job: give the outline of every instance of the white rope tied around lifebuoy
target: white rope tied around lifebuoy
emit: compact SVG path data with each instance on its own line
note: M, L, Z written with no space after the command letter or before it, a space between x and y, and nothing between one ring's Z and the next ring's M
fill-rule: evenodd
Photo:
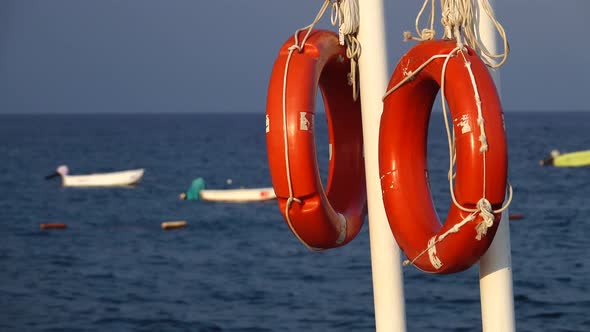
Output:
M413 79L416 74L418 73L430 63L436 59L441 58L446 58L450 57L452 53L453 53L457 50L455 49L448 54L443 54L435 55L430 58L423 63L418 67L412 71L405 71L404 73L405 77L393 87L387 91L382 98L383 102L389 95L395 91L404 84Z
M312 247L302 239L295 229L289 215L289 211L293 202L301 204L301 200L293 196L293 185L291 181L291 172L289 160L289 153L287 131L287 76L292 55L294 51L302 52L306 42L315 26L325 13L332 0L326 0L323 4L312 23L307 26L297 30L294 37L294 44L288 48L289 52L285 66L285 73L283 77L283 137L285 149L285 161L287 177L287 181L289 186L289 197L285 206L285 216L290 229L300 242L308 249L314 252L323 251L324 249ZM356 101L356 61L360 55L360 45L357 39L353 35L358 29L358 5L357 0L340 0L341 3L349 3L344 8L353 8L343 12L342 21L345 22L343 30L345 33L345 40L347 44L346 54L351 60L351 77L348 79L353 81L353 96ZM346 238L346 220L343 215L339 215L340 225L340 234L335 243L342 243ZM354 7L356 10L356 27L355 31L348 34L349 29L354 27L354 18L351 22L347 19L353 16ZM307 30L307 31L300 44L299 39L299 32Z
M448 174L450 193L454 204L463 211L468 212L475 212L480 210L479 207L475 209L469 209L462 206L458 203L454 194L453 181L455 175L453 171L456 160L456 150L454 142L454 132L450 130L447 110L445 100L445 78L446 68L453 52L459 52L463 57L464 64L470 76L471 83L474 90L474 98L478 111L478 117L477 121L480 131L480 147L479 151L483 154L483 169L482 194L482 199L486 198L486 153L488 150L487 137L485 131L485 124L479 91L475 77L471 68L471 63L466 59L462 49L456 47L449 54L442 67L441 92L441 101L447 135L449 150L449 170ZM491 211L493 213L497 213L501 212L507 208L511 202L512 198L512 187L508 181L509 194L509 198L503 207L497 210ZM485 204L481 206L487 206Z
M496 54L488 51L479 38L478 29L474 23L476 15L473 2L478 0L441 0L441 23L444 28L443 38L450 39L455 39L460 44L466 43L479 54L483 55L482 59L487 66L491 68L499 68L506 62L510 49L506 33L503 27L495 17L495 13L487 0L480 0L480 8L482 8L486 16L490 19L503 42L503 52ZM415 29L418 37L414 37L411 32L407 31L403 32L404 41L413 40L417 41L432 40L436 33L434 27L434 20L436 9L436 0L424 0L423 4L415 20ZM428 28L420 28L420 20L426 9L430 2L430 15ZM465 41L462 41L462 33ZM479 13L480 18L483 14Z
M286 94L287 80L290 60L294 51L302 52L306 42L313 29L325 13L332 0L325 0L312 23L305 27L296 30L294 37L294 44L288 48L289 53L286 61L283 82L282 107L286 172L289 190L289 196L285 209L285 214L288 226L299 241L303 244L311 251L316 252L325 250L320 248L314 248L304 241L294 228L290 218L289 211L293 202L302 203L300 199L294 197L291 176L289 159L288 144L286 108ZM351 61L351 72L349 78L349 83L353 88L353 97L355 101L357 97L356 78L356 63L360 54L360 45L355 35L358 30L358 4L357 0L336 0L332 8L332 22L334 25L334 13L338 16L339 30L344 34L344 40L347 46L347 56ZM346 220L340 213L340 234L336 242L340 243L344 241L346 236ZM307 29L307 33L299 43L299 33Z
M485 131L485 124L479 91L470 63L466 58L462 48L456 47L449 55L454 52L458 52L462 55L465 66L469 74L472 86L474 90L474 98L478 112L478 117L477 121L480 131L480 153L482 153L483 165L482 198L478 202L475 209L470 209L462 206L456 199L454 194L453 181L455 175L453 171L456 160L456 150L454 142L454 133L450 129L445 100L445 78L446 68L451 57L446 58L442 68L441 91L441 100L447 134L449 150L449 171L448 175L450 192L452 199L454 205L463 211L473 213L478 213L483 220L476 225L477 234L475 239L480 240L487 233L487 229L492 227L494 219L493 214L502 212L509 206L512 200L512 187L508 181L509 198L501 208L497 210L493 210L491 205L486 198L486 153L488 149L487 139ZM459 223L461 226L465 223Z
M320 9L318 13L312 23L304 27L297 30L294 35L294 43L289 49L290 52L295 49L302 52L306 41L311 33L316 24L317 24L326 11L331 1L332 0L325 0ZM304 30L308 30L300 44L299 41L299 33ZM288 67L288 62L287 65Z
M330 0L325 0L314 20L311 24L303 28L296 30L294 37L294 44L288 48L289 51L285 66L283 81L282 102L283 130L285 153L285 157L286 173L289 190L289 197L285 209L285 215L288 226L296 237L305 247L314 252L322 251L324 249L315 248L306 243L297 232L293 226L290 217L289 211L293 202L302 203L300 199L294 197L291 177L289 157L288 140L288 134L286 108L286 98L287 80L290 60L294 51L302 52L306 41L311 33L314 27L324 14L330 4ZM307 29L307 33L299 44L299 33Z
M441 268L443 264L442 262L436 255L437 252L435 244L436 244L436 235L429 240L427 249L429 254L429 258L432 266L436 269L440 269ZM404 260L404 264L407 265L405 261Z
M497 210L493 210L491 204L486 198L486 153L488 150L487 138L485 134L485 122L483 116L481 101L475 77L471 68L471 64L466 58L464 54L465 48L459 41L456 47L447 54L439 54L431 57L414 70L404 70L405 77L393 87L386 92L383 98L384 99L404 84L409 81L431 62L439 58L445 58L443 65L441 75L441 99L447 135L449 151L449 169L448 174L449 186L453 204L463 211L471 213L468 216L441 235L432 237L426 248L411 261L405 260L404 265L412 264L425 253L429 253L431 263L437 270L442 266L442 262L436 256L436 244L442 241L450 234L458 232L466 223L475 220L477 215L483 220L475 226L477 240L481 240L481 238L487 234L487 229L493 226L494 220L494 213L499 213L507 209L511 202L513 191L510 183L508 182L509 197L503 206ZM469 73L471 82L474 90L474 98L478 111L478 117L477 122L480 129L480 147L479 151L483 154L483 168L482 197L478 202L475 209L471 209L464 207L456 200L453 187L453 179L456 177L453 171L456 160L456 148L454 142L454 132L450 130L446 106L445 89L445 76L448 63L452 57L456 56L460 53L462 55L465 67Z
M481 217L482 221L477 224L475 228L476 230L476 238L478 241L482 239L482 237L486 236L488 228L492 227L494 222L494 216L492 207L490 203L487 199L483 198L478 201L477 205L477 209L479 212L479 216Z
M357 81L357 66L358 60L361 54L361 47L360 43L356 37L360 23L358 0L335 0L332 5L331 22L333 26L338 26L339 36L339 44L344 46L346 46L346 54L350 61L350 72L348 78L348 83L352 86L353 92L353 99L355 102L358 98L359 91Z

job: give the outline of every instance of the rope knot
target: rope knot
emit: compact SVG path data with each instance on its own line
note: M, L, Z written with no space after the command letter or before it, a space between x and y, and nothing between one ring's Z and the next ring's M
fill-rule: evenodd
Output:
M436 252L437 254L436 246L435 246L437 242L436 239L436 235L429 240L428 245L428 252L430 261L432 265L435 269L439 269L441 268L443 264L441 260L437 257Z
M299 199L295 197L289 197L287 201L287 207L290 207L293 202L298 202L296 203L302 204L302 201Z
M490 203L486 198L483 198L478 201L477 206L477 210L479 211L479 215L483 220L477 224L475 228L477 233L476 239L481 240L483 236L487 235L487 229L493 226L494 221L494 217L492 207Z
M436 33L434 29L431 29L425 28L423 29L422 30L420 36L422 40L430 40L434 39Z
M302 52L303 49L304 48L298 45L295 44L291 46L287 49L291 52L295 50L299 51L297 52Z
M414 38L411 32L409 31L404 31L403 34L403 41L406 42L409 40L412 40Z
M486 152L488 151L488 147L487 140L486 136L482 134L479 138L480 143L481 141L480 152Z
M418 37L414 37L410 31L404 31L403 34L404 39L402 40L405 42L409 40L420 41L433 40L436 34L436 30L432 29L425 28L418 32Z

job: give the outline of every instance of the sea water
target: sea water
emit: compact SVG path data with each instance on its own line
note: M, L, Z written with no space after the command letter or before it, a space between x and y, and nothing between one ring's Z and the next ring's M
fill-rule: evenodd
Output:
M209 188L259 187L271 185L266 152L264 114L224 114L1 115L0 127L0 331L375 331L368 223L348 246L311 254L291 233L274 201L243 204L182 201L177 198L196 176L204 178ZM590 167L572 168L542 167L537 163L553 149L570 151L590 149L590 113L554 112L506 112L506 128L509 145L509 177L515 193L509 212L524 214L524 219L510 221L515 312L518 331L590 331L590 285ZM481 331L478 267L452 275L428 275L410 266L403 268L408 331ZM443 221L450 202L447 183L448 151L441 114L432 115L428 153L430 176L435 203ZM60 164L68 164L72 175L140 168L147 170L138 186L126 188L62 188L58 179L44 180ZM320 113L316 118L318 154L324 178L328 152L325 124ZM172 231L161 230L160 223L171 220L187 220L188 227ZM60 222L68 224L66 230L40 230L39 223Z

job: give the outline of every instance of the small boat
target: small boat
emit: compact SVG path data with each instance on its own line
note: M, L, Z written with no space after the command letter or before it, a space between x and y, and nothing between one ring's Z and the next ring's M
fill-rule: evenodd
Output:
M575 152L566 153L562 153L558 150L552 150L550 156L540 161L540 165L545 166L551 165L558 167L575 167L590 166L590 150L579 151Z
M207 201L243 202L256 201L261 201L275 199L276 195L272 187L267 187L263 188L250 188L228 189L216 189L218 190L206 189L200 191L200 199Z
M144 173L144 169L137 169L104 173L96 173L84 175L69 175L69 170L67 166L62 165L57 168L55 173L46 176L46 180L60 175L62 179L62 186L67 187L97 187L120 186L129 186L138 183L141 179Z
M271 200L277 198L273 187L251 188L221 189L206 189L206 187L204 179L199 177L193 180L188 190L180 194L180 199L191 200L220 201L225 202L247 202Z

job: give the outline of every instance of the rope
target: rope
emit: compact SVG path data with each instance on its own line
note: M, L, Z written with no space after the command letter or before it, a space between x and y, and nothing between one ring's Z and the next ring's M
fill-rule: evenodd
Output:
M437 269L439 269L443 264L441 260L436 256L436 249L435 245L436 241L436 236L430 239L428 243L428 250L430 261L433 267ZM407 265L405 262L403 264Z
M477 32L477 28L474 21L476 16L473 0L441 0L441 23L444 28L443 38L457 40L458 44L463 44L463 36L466 43L479 54L483 55L482 59L487 66L491 68L499 68L506 62L510 48L508 42L506 33L503 27L495 17L495 13L487 0L479 0L482 8L485 14L492 22L496 30L503 42L503 52L496 54L489 52L480 40ZM414 37L411 32L407 31L403 33L404 41L412 40L417 41L433 40L436 34L434 27L434 20L436 9L436 0L424 0L423 4L415 20L415 29L418 37ZM430 2L430 12L429 27L420 29L420 20Z
M459 223L458 223L446 232L439 236L437 241L436 235L429 240L427 248L425 249L412 260L404 260L403 265L406 266L412 264L424 254L428 252L431 263L437 270L442 266L442 262L436 256L436 245L449 235L458 232L463 225L475 219L476 213L474 212L469 215ZM476 239L479 240L486 235L488 229L493 223L493 213L490 220L489 216L491 215L486 213L485 222L485 227L480 226L483 222L478 224L476 227L477 234ZM508 184L509 193L509 197L506 204L501 208L492 212L496 213L500 213L507 209L511 202L513 193L511 183ZM485 203L490 204L487 200L482 199L478 202L478 206ZM486 209L492 207L485 207Z
M406 31L403 33L404 41L412 40L419 41L431 40L435 38L436 32L434 28L435 8L435 0L430 0L432 2L431 6L430 21L430 28L423 28L421 31L419 27L420 19L427 5L429 0L426 0L425 0L416 18L415 23L415 29L418 37L414 37L410 31Z
M430 63L436 59L441 58L447 58L452 55L450 54L442 54L438 55L434 55L413 71L405 71L404 74L406 77L399 82L395 86L388 90L386 92L382 98L383 101L392 93L404 84L413 79L415 75L423 69ZM456 50L454 50L450 52L452 53Z
M332 26L338 25L339 37L339 45L346 45L346 54L350 61L350 72L348 76L348 83L352 86L353 92L353 100L356 101L358 99L359 91L357 83L357 66L358 60L361 54L361 47L360 43L356 37L360 23L358 0L335 0L332 6L331 19Z
M502 25L496 20L494 11L488 1L489 0L479 0L481 5L486 15L492 22L496 30L503 42L503 52L498 54L494 54L488 51L480 41L478 37L477 29L473 21L475 15L473 10L471 7L471 1L467 0L461 0L465 3L464 7L470 6L470 11L468 16L466 14L464 30L465 38L468 44L469 45L480 54L486 55L485 63L492 68L499 68L506 62L509 51L509 45L507 39L506 33ZM487 59L501 59L496 63Z
M312 252L322 251L324 249L315 248L304 241L294 228L290 216L289 211L293 202L296 202L302 205L302 201L294 196L290 168L288 142L288 136L286 108L286 102L287 80L290 61L294 51L302 52L305 44L314 27L324 14L330 3L330 0L325 0L314 20L311 24L303 28L296 30L294 37L294 44L288 48L289 53L286 61L283 80L282 106L283 126L283 136L285 151L285 155L286 173L289 190L289 197L285 209L285 215L288 226L299 241ZM307 33L299 44L299 33L307 29Z
M339 37L339 41L340 45L345 45L345 36L356 34L358 31L360 20L358 5L358 0L340 0L333 3L331 18L332 25L338 25Z

